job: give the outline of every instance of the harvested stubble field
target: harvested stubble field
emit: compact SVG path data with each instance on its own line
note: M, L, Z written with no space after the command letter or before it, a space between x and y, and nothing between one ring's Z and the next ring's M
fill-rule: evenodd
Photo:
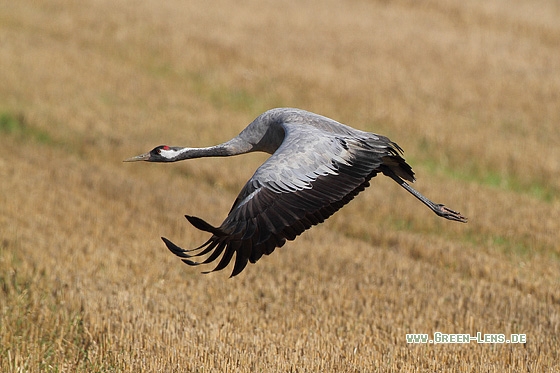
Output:
M284 1L47 1L1 1L0 13L0 370L4 372L74 371L89 372L187 371L198 372L309 372L424 371L491 372L552 371L560 362L560 129L560 7L555 0L519 1ZM187 212L219 225L241 187L266 156L257 154L223 159L205 159L175 164L122 164L122 160L162 144L192 146L212 145L233 137L261 112L276 106L294 106L324 114L355 127L387 135L402 146L419 179L415 186L427 196L469 216L468 225L441 220L389 179L380 176L372 180L372 187L327 221L230 280L228 271L206 275L186 266L168 252L158 237L166 236L185 247L194 247L208 238L181 218ZM406 333L526 334L525 344L407 344Z

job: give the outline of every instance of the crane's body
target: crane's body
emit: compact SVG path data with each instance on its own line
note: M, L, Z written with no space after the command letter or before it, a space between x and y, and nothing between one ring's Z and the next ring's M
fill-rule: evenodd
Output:
M229 156L258 151L269 153L271 157L261 165L240 192L227 217L220 227L214 227L200 218L185 216L196 228L212 233L212 237L200 247L190 250L181 249L166 238L162 238L169 249L189 265L197 265L214 261L223 253L222 257L214 270L222 270L236 254L232 277L241 272L249 261L254 263L264 254L268 255L312 226L322 222L351 200L369 185L369 180L380 172L390 177L440 216L450 220L466 222L466 217L440 204L435 204L411 187L406 181L414 182L414 172L401 156L402 148L384 136L358 130L326 117L299 109L277 108L261 114L236 137L222 144L203 148L193 148L158 146L150 152L125 160L130 161L171 162L202 157ZM192 257L210 254L203 262L195 262Z

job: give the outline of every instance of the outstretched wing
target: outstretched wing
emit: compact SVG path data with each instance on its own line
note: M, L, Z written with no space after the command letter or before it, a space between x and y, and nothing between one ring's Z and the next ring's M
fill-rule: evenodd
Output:
M208 264L222 256L213 271L221 270L229 264L235 253L235 262L231 277L239 274L249 262L256 263L264 254L268 255L312 226L322 222L350 201L369 185L369 180L385 167L389 167L398 175L410 181L414 180L411 168L398 153L402 150L385 137L366 133L359 137L346 134L326 132L313 126L284 123L285 137L280 147L255 173L242 189L229 214L220 227L214 227L198 217L185 216L196 228L212 233L210 239L196 249L184 250L163 237L166 246L189 265ZM193 258L208 255L203 261L196 262Z

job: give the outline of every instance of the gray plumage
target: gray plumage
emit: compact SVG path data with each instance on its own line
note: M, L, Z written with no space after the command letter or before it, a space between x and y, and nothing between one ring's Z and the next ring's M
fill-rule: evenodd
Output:
M287 108L276 108L261 114L236 137L222 144L205 148L190 148L158 146L150 152L125 160L130 161L172 162L188 159L215 156L228 156L257 151L271 153L271 157L259 167L242 189L225 220L218 228L197 217L185 216L198 229L212 233L210 239L195 249L185 250L162 237L167 247L189 265L206 264L216 260L222 255L214 271L224 269L236 254L232 277L241 272L249 262L254 263L264 255L268 255L312 226L322 222L350 201L368 186L370 179L380 172L391 178L440 216L450 220L466 222L466 218L459 213L431 201L412 188L406 181L414 182L414 172L401 156L403 149L386 137L352 128L329 118L299 109ZM197 262L193 258L208 255L203 261Z

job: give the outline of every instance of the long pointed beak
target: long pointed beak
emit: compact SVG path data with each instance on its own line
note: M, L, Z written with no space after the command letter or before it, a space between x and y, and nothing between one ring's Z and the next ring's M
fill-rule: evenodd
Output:
M126 159L122 162L127 162L144 161L148 161L150 158L150 153L145 153L140 155Z

